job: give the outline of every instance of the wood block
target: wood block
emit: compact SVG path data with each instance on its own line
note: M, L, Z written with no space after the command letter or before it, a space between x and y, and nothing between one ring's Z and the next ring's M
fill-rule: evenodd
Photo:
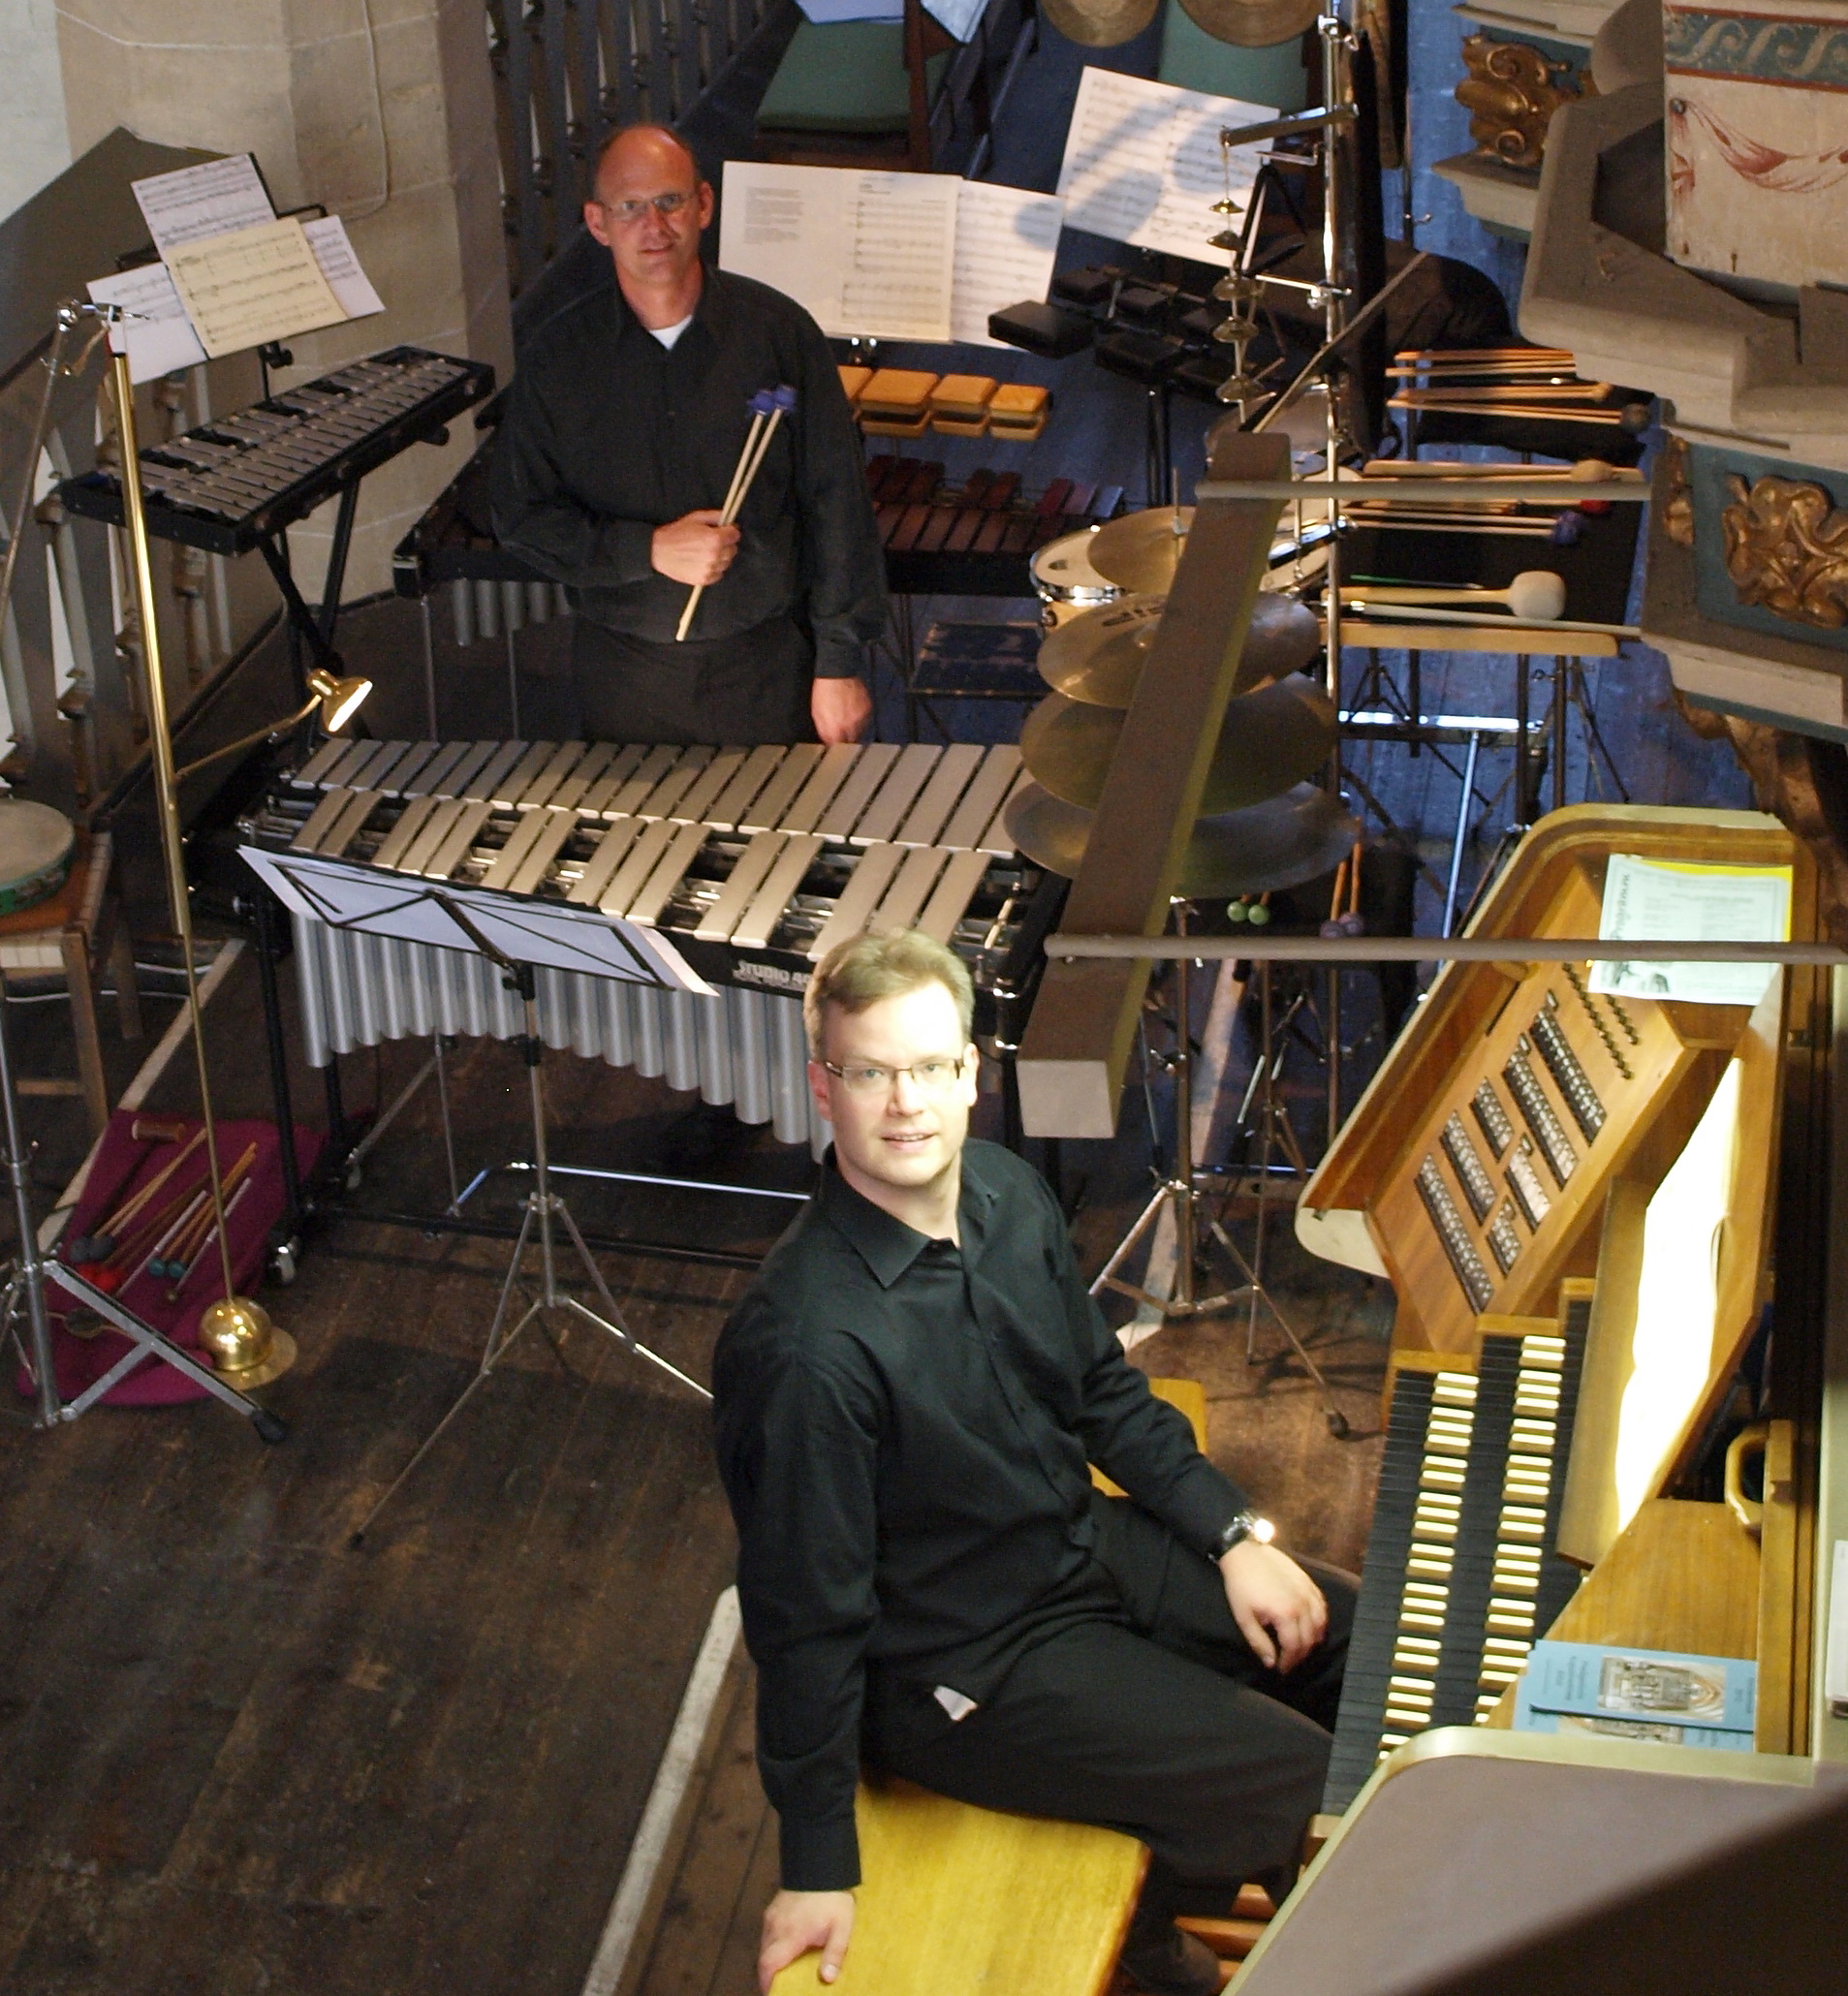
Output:
M859 399L863 412L883 416L913 417L927 412L929 396L938 380L935 374L915 370L879 368L861 388Z
M995 378L969 374L954 374L941 378L929 394L928 399L933 415L954 417L966 421L985 417L987 406L997 390Z
M1280 488L1276 501L1206 501L1198 506L1145 667L1127 714L1061 924L1071 934L1161 934L1229 701L1237 688L1240 654L1289 479L1288 443L1281 436L1220 431L1212 440L1208 470L1214 479L1276 479ZM1150 971L1148 962L1093 959L1049 963L1018 1060L1023 1125L1029 1136L1109 1137L1113 1133L1121 1083Z
M850 405L856 401L873 376L873 370L864 366L841 364L837 369L842 389Z
M1107 1986L1142 1881L1147 1855L1137 1841L1110 1830L977 1809L894 1780L860 1790L856 1807L863 1871L851 1948L836 1982L821 1983L817 1952L804 1955L774 1979L773 1996L831 1990L838 1996L946 1996L962 1991L1036 1992L1036 1996L1099 1996Z

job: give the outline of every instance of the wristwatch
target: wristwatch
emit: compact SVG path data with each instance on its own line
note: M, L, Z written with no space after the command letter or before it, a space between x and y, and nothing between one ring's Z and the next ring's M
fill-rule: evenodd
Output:
M1248 1538L1262 1543L1269 1543L1274 1537L1274 1526L1271 1521L1247 1509L1237 1514L1227 1525L1214 1543L1210 1557L1216 1562Z

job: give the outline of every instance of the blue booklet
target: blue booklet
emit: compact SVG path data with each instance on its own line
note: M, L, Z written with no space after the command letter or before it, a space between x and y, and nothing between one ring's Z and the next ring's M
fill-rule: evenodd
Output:
M1740 1736L1748 1749L1755 1722L1756 1663L1749 1660L1670 1653L1612 1644L1589 1644L1541 1640L1534 1645L1517 1693L1517 1729L1544 1731L1531 1723L1537 1715L1550 1713L1698 1731L1723 1731ZM1712 1744L1688 1737L1683 1744Z

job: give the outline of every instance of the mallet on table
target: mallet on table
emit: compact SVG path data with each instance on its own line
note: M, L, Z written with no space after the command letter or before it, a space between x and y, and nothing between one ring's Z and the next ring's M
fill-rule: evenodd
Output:
M781 420L797 406L797 390L786 385L753 394L748 405L753 419L721 512L720 526L733 525L747 497L752 483ZM694 585L676 630L676 641L684 641L698 608L705 584Z

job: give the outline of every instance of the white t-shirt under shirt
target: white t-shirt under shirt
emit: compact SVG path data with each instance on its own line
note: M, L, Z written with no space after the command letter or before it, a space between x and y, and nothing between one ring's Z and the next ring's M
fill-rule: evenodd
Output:
M647 328L650 332L667 350L672 351L677 340L692 324L694 315L690 313L673 326Z

